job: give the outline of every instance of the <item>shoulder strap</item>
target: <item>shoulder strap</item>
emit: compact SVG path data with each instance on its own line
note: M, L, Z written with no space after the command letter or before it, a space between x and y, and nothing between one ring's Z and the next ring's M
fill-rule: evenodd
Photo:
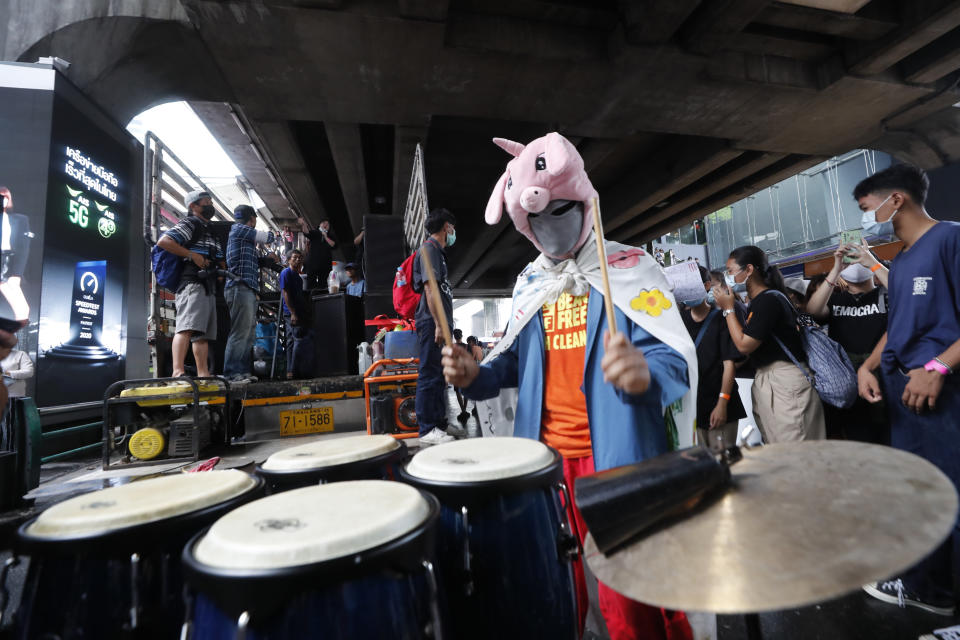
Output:
M707 330L714 319L719 312L717 309L712 309L702 324L694 342L695 348L699 346L703 339Z

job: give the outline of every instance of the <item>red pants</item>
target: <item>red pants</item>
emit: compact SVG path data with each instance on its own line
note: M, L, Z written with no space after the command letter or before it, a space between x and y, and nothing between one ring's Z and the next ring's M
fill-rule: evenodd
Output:
M692 630L684 613L654 607L629 599L598 581L599 605L612 640L693 640ZM593 456L562 460L565 481L572 497L574 488L574 481L578 476L594 473ZM580 632L582 637L588 605L587 589L582 561L578 558L574 564L574 576L576 584ZM582 543L588 530L576 505L568 504L566 508L568 517L575 525L577 534Z

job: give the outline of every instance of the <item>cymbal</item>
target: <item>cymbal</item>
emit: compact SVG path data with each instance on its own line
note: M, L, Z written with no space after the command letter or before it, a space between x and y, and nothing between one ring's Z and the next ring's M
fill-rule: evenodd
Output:
M584 557L596 576L612 589L638 601L671 609L725 613L750 613L798 607L841 596L869 582L886 579L916 564L948 536L958 515L958 496L951 481L934 465L915 455L888 447L845 441L814 441L774 444L743 451L743 460L732 466L732 487L726 494L689 517L648 536L606 557L599 552L591 536L586 537Z

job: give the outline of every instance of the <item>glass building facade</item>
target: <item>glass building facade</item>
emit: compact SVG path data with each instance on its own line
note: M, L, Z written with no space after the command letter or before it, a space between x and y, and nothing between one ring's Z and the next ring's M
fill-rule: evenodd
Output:
M742 245L755 245L766 251L774 262L786 260L799 255L824 249L838 243L840 231L860 229L861 213L851 194L855 185L864 178L891 165L894 161L888 154L869 150L856 150L842 156L835 157L704 217L705 234L699 231L695 222L664 239L675 242L696 237L699 242L707 241L709 267L714 268L723 264L732 250Z

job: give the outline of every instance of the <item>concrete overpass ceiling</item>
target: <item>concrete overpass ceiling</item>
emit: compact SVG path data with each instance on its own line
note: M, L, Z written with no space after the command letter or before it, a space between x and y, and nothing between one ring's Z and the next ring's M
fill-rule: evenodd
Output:
M7 33L0 45L7 58L31 61L42 55L57 55L74 63L67 75L123 122L150 105L173 99L227 102L229 107L201 109L209 121L236 116L259 151L252 152L242 136L227 147L232 154L262 155L295 208L313 222L328 215L343 241L356 232L364 212L403 212L415 143L425 144L429 204L451 208L460 218L458 246L451 252L451 271L456 287L506 288L531 250L506 221L491 229L482 223L483 206L508 157L489 142L494 135L525 141L556 129L578 145L599 191L608 236L621 241L642 242L834 155L857 147L874 147L929 168L960 159L957 77L960 64L960 0L518 0L139 0L69 3L57 17L33 0L10 0ZM264 197L284 202L267 170L260 171Z

